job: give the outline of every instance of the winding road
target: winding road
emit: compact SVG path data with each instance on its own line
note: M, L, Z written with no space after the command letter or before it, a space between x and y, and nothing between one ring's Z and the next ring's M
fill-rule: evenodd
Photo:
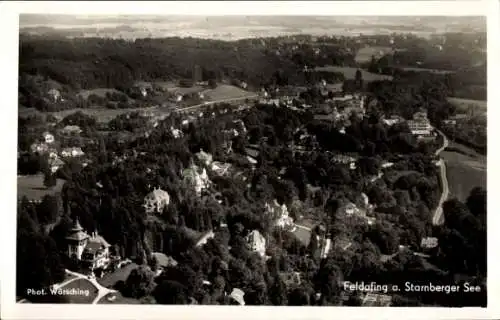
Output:
M442 206L448 197L449 193L449 188L446 173L446 164L444 160L440 158L438 165L440 168L440 176L442 184L442 193L438 204L435 210L432 220L432 225L440 225L444 222L443 211ZM437 150L436 149L435 155L437 156L450 144L447 138L441 131L436 129L436 130L443 138L443 146Z

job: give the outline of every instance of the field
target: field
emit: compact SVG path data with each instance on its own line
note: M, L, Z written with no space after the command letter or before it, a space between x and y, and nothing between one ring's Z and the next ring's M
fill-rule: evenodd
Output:
M458 148L464 152L459 152L446 150L441 153L442 156L446 162L447 172L447 176L450 192L450 198L455 197L462 201L466 200L470 192L474 187L479 186L486 189L487 170L486 161L486 157L477 153L473 150L462 145L451 143L449 147Z
M448 97L448 101L453 104L454 104L459 108L461 108L466 109L469 105L473 105L476 106L481 109L485 112L487 111L487 101L479 100L464 99L460 98L452 97Z
M47 113L55 116L63 118L67 116L76 112L81 111L82 113L96 117L97 121L102 123L106 123L113 119L117 116L123 114L130 113L138 111L146 111L144 110L153 111L159 111L159 108L155 107L147 108L140 108L118 109L111 109L100 107L101 108L96 108L82 109L78 108L55 112L51 112Z
M338 72L343 73L345 78L349 80L353 80L355 78L355 74L358 69L359 68L351 67L329 66L319 67L315 69L316 71L331 72ZM390 80L392 80L392 76L376 74L368 72L368 71L360 69L362 73L362 77L364 81Z
M432 69L413 67L405 67L395 66L396 68L401 69L405 71L423 72L427 72L435 74L448 74L455 73L455 71L449 70Z
M208 100L215 101L227 99L232 99L246 97L251 97L255 96L255 93L247 91L232 85L220 84L217 88L204 91L205 98Z
M87 100L90 95L95 95L104 98L106 97L106 93L119 93L123 94L123 93L115 89L105 88L96 88L98 89L87 90L83 90L78 93L77 96L79 96Z
M17 181L17 190L18 198L25 196L30 200L40 200L46 195L51 195L61 191L65 181L60 179L57 180L57 185L51 189L47 189L43 184L44 176L40 174L41 175L18 176Z
M392 48L388 47L366 47L358 50L355 57L355 61L358 63L363 63L370 62L373 55L376 59L380 58L385 55L393 52Z

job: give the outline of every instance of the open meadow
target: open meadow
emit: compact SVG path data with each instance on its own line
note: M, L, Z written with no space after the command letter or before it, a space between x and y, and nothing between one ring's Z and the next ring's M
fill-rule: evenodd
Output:
M486 189L487 176L486 161L486 156L479 154L472 149L456 143L449 143L453 151L446 149L441 153L442 156L446 162L447 176L450 192L450 198L455 197L461 201L465 201L473 188L478 186Z
M354 67L349 67L333 66L329 65L331 66L319 67L315 68L316 71L329 72L336 72L343 73L344 77L349 80L355 79L355 75L357 70L361 70L363 80L366 81L388 80L392 80L392 76L372 73L365 70Z

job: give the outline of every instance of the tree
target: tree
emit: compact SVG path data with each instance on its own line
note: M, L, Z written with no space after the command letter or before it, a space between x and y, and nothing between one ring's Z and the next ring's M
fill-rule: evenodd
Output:
M153 277L154 279L154 274L149 267L142 265L133 270L132 270L125 283L123 290L123 295L135 298L140 298L150 294L154 288L154 284Z
M187 304L188 300L188 295L187 288L178 281L168 280L164 280L159 283L154 290L153 295L156 301L160 304L166 304L168 305L173 304Z
M44 180L43 182L45 187L49 189L57 185L57 180L54 174L53 175L50 171L46 171L46 172L44 175Z

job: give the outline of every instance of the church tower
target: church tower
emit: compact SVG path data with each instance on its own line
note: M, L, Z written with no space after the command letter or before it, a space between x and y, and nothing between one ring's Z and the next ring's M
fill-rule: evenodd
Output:
M70 258L77 260L81 260L82 253L87 244L89 238L88 234L84 231L79 222L77 217L75 218L73 226L69 231L68 235L66 238L68 249L67 253Z

